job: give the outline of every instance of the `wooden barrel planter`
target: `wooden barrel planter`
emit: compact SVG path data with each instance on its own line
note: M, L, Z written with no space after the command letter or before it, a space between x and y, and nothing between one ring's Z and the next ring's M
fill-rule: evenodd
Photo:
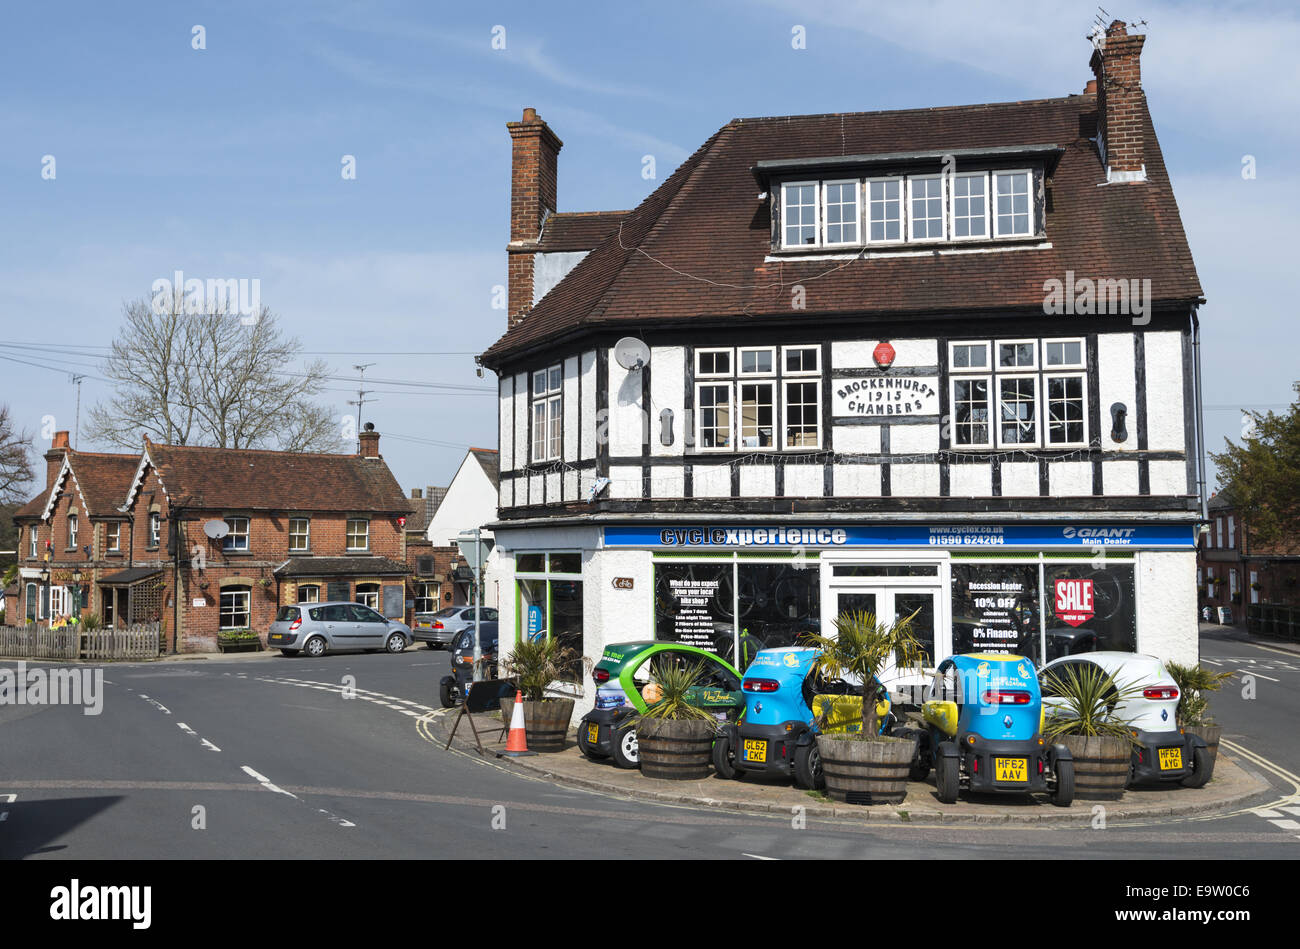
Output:
M717 731L713 722L698 720L641 720L636 727L641 772L648 777L672 780L692 780L706 778L711 768L712 744Z
M820 735L817 740L826 786L826 794L833 799L847 803L864 805L901 803L905 797L916 739L886 738L860 740L853 736Z
M548 698L541 701L523 700L523 713L528 750L536 752L558 752L564 750L575 701L570 698ZM507 726L511 722L514 702L513 698L502 698L500 702L503 718Z
M1075 788L1075 800L1117 800L1122 797L1129 780L1132 747L1125 739L1109 736L1085 736L1066 735L1056 739L1068 747L1073 757Z
M1217 753L1222 732L1222 726L1203 726L1185 726L1185 734L1199 736L1206 743L1211 766L1217 761Z

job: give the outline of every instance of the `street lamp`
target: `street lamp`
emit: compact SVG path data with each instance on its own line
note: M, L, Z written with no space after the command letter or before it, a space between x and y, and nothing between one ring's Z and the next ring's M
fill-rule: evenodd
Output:
M74 584L74 589L72 599L72 607L71 614L80 623L80 613L83 605L81 602L81 583L83 576L81 569L76 567L72 571L71 578Z
M41 568L38 574L39 578L46 590L43 601L47 605L51 601L49 584L51 575L47 562Z

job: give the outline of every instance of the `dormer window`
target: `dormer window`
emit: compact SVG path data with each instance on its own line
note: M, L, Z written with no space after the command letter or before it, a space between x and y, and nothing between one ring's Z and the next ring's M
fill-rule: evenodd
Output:
M903 218L902 195L903 180L899 177L885 179L871 179L867 181L869 201L869 242L902 241L902 222Z
M783 203L784 241L785 246L811 246L817 244L818 203L818 187L816 182L785 183L782 188Z
M825 245L848 244L855 244L859 242L859 195L860 183L856 180L826 182L824 186L825 230Z
M956 175L953 179L952 198L953 205L952 220L952 237L956 240L961 239L986 238L989 232L987 190L988 192L988 175L984 173Z
M996 204L994 218L994 236L999 237L1028 236L1032 229L1032 204L1030 200L1030 172L1026 170L994 173Z
M947 234L945 224L943 180L939 175L923 177L914 176L908 178L909 204L909 239L913 241L927 241L944 240Z

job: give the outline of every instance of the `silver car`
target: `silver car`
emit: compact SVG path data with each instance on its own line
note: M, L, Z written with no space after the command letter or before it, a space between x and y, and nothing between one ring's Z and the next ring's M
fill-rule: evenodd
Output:
M449 647L456 634L467 628L472 628L474 624L475 607L470 605L448 607L436 612L423 612L415 614L413 618L413 633L417 641L424 642L432 649ZM497 622L499 613L496 608L480 607L480 618L482 622Z
M308 656L317 657L328 651L351 650L386 650L391 653L400 653L415 641L410 628L400 621L389 619L363 604L344 601L282 605L268 631L268 647L280 649L285 656L293 656L304 650Z

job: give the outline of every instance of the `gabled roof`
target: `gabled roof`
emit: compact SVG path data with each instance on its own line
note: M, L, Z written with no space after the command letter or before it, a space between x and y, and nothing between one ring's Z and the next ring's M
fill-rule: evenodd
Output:
M476 459L493 485L498 487L499 481L499 454L498 450L475 448L471 447L469 451Z
M57 496L72 490L84 503L85 513L90 516L113 516L124 501L139 459L138 454L93 453L67 450L53 486L53 494ZM16 511L14 518L36 517L42 518L48 515L53 499L51 489L47 489Z
M187 498L191 506L207 508L296 511L361 511L410 513L409 501L382 459L351 455L165 445L146 442L146 456L156 468L171 499Z
M631 212L627 210L612 211L566 212L551 213L546 218L534 250L546 253L577 251L589 251L598 245L615 230L620 222Z
M624 331L630 325L776 316L791 319L791 286L804 285L806 306L799 319L1043 308L1045 280L1063 281L1067 270L1094 278L1150 278L1152 300L1185 303L1202 299L1201 289L1149 113L1143 100L1146 182L1109 185L1096 147L1097 99L1092 93L1042 100L896 111L737 119L718 130L529 312L484 354L483 361L494 368L536 346L589 329ZM976 244L957 253L878 254L856 259L812 259L792 254L772 261L770 220L754 177L760 163L908 153L1024 149L1064 149L1051 175L1045 242L983 253Z

